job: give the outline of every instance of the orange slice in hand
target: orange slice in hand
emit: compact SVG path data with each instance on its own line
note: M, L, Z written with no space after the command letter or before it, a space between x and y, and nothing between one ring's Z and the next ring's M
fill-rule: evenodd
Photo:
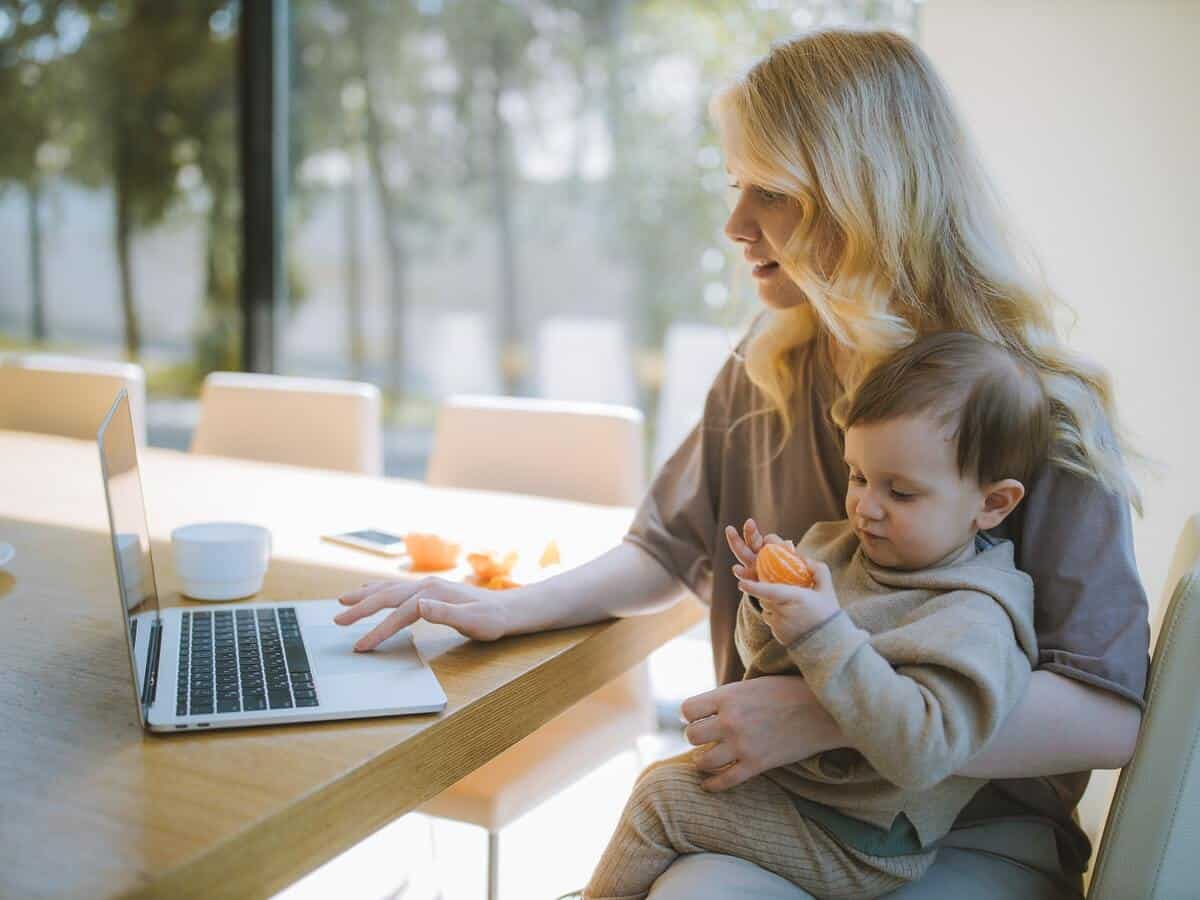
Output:
M461 546L434 534L422 533L410 533L405 536L405 545L411 560L411 571L441 571L455 567Z
M467 555L467 559L480 583L485 582L497 577L506 576L511 572L518 558L518 554L514 550L502 557L494 553L471 553Z
M770 543L763 546L756 559L756 570L761 579L766 582L796 585L807 588L812 588L816 582L812 572L802 559L787 544L777 543Z

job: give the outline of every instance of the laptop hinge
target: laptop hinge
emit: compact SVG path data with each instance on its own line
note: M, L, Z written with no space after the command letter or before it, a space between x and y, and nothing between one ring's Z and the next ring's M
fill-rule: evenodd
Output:
M163 631L161 621L156 620L152 627L149 642L146 663L146 672L143 681L143 694L140 702L147 706L153 705L156 695L162 632Z

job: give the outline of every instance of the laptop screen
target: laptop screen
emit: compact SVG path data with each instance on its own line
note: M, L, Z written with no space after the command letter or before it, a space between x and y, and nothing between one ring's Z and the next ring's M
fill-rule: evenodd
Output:
M122 388L99 429L98 441L120 601L141 719L145 726L152 693L154 676L146 677L157 668L157 638L160 631L159 606L129 400L126 390Z

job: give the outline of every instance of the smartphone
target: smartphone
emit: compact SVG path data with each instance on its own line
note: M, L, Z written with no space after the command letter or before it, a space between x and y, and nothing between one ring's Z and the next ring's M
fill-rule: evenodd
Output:
M404 537L377 529L367 529L357 531L323 535L323 539L381 555L393 557L403 555L406 551Z

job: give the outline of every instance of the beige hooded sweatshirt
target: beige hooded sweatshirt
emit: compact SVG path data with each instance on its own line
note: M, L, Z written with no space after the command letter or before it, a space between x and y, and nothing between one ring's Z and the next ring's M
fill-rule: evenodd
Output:
M878 567L863 553L849 521L814 524L797 546L802 555L823 561L830 568L841 611L785 649L774 638L755 601L742 595L734 639L748 677L799 672L856 749L839 748L763 773L791 793L886 830L903 812L926 847L948 832L958 813L987 781L952 775L992 738L1025 689L1037 657L1031 578L1014 566L1012 542L993 542L982 536L942 566L917 572Z

